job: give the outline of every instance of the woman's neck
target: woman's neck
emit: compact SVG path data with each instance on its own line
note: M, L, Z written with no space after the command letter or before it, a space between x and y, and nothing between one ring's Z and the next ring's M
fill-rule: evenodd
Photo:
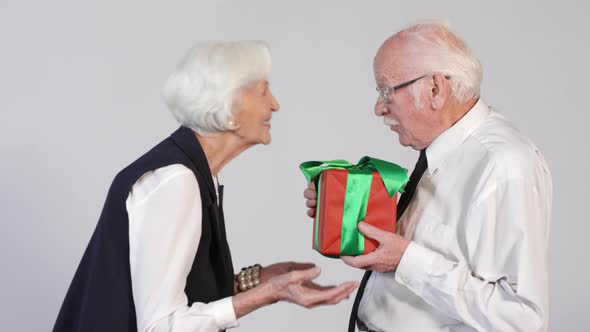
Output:
M242 152L253 145L244 144L244 142L232 132L222 132L205 136L194 133L203 149L213 176L216 177L223 167Z

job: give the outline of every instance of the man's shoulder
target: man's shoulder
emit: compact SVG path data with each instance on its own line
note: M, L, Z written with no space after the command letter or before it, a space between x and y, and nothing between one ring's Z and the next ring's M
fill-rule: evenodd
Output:
M515 177L524 177L532 170L539 167L546 167L544 159L541 152L533 142L510 122L507 118L498 112L492 111L489 117L471 136L472 141L483 151L485 162L487 163L504 178Z

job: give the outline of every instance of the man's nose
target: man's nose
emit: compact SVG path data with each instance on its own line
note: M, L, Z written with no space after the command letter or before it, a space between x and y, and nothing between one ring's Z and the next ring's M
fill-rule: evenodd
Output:
M382 116L388 113L388 110L384 102L383 101L380 97L378 97L374 107L374 111L377 116Z

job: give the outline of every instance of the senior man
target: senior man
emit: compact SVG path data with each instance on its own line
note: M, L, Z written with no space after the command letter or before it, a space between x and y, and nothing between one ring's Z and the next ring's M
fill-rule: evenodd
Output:
M362 256L341 258L347 264L367 271L360 285L350 318L349 331L354 331L356 324L361 331L546 331L548 318L548 286L547 253L552 191L551 175L540 151L502 115L489 106L480 98L481 64L467 45L444 24L430 23L413 25L393 35L382 44L374 59L373 69L379 95L375 107L375 114L383 118L385 125L398 134L400 143L421 152L420 156L398 205L398 234L386 232L361 222L358 229L367 236L379 241L380 245L374 252ZM315 215L316 191L311 184L304 193L310 216Z

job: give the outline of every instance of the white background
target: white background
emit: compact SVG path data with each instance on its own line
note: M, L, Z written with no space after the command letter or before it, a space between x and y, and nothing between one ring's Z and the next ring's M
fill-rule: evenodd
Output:
M235 267L286 260L314 261L323 267L322 283L335 283L360 279L362 273L311 251L312 225L306 216L302 194L306 182L298 170L299 163L306 160L343 158L355 162L364 154L389 160L411 169L418 154L398 144L397 137L372 113L376 96L372 73L372 59L381 42L392 33L421 18L446 18L480 56L484 69L483 98L507 116L543 150L553 174L555 193L550 245L551 331L585 331L590 320L587 309L589 229L587 213L590 160L587 145L589 59L587 5L581 1L288 1L11 1L3 0L0 10L0 95L2 99L0 129L0 228L0 317L1 331L50 331L64 296L97 221L113 175L178 127L160 99L161 85L186 50L198 40L264 39L270 43L273 57L272 88L283 108L273 119L273 144L252 148L228 165L219 178L226 186L226 218ZM267 307L242 319L239 331L344 331L353 298L338 305L309 311L286 303Z

